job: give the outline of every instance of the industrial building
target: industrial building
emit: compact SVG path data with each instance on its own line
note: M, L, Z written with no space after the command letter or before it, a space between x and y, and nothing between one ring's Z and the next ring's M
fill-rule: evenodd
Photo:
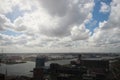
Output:
M114 67L120 67L115 65L119 64L120 60L119 58L92 58L82 59L81 55L79 55L77 60L75 61L71 61L71 63L66 65L60 65L56 63L51 63L50 66L46 68L44 64L45 64L46 59L43 57L38 57L36 60L36 67L34 68L33 75L33 79L36 80L118 80L118 78L120 73L119 71L119 74L115 73L115 71L113 71ZM117 74L117 76L114 75ZM108 77L109 76L111 77Z
M4 74L0 74L0 80L5 80L5 75Z

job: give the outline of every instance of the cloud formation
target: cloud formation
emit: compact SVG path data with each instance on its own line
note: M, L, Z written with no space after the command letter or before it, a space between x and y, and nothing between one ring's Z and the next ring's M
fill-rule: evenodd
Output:
M101 12L106 13L110 12L110 6L103 2L101 2L101 6L102 4L100 11Z
M119 20L120 22L120 17L118 9L120 8L120 2L116 0L113 0L112 4L111 2L111 14L110 12L109 20L107 21L101 22L99 23L99 27L95 29L93 36L89 39L92 40L97 43L95 44L98 46L111 47L113 51L115 49L117 49L115 50L119 52L120 46L119 47L120 43L120 28L119 24L120 26Z
M3 31L4 30L13 28L13 25L8 18L4 15L0 14L0 31Z
M120 44L120 26L119 28L120 22L119 24L120 18L120 13L118 10L120 7L120 1L116 0L113 0L109 6L105 3L101 2L101 7L99 11L99 12L106 13L110 13L109 19L106 21L100 22L98 26L93 31L93 32L89 29L87 29L86 24L91 22L89 21L92 20L93 16L92 12L94 8L95 2L94 4L94 0L42 0L37 0L33 1L25 0L14 0L8 1L10 0L4 0L2 3L0 0L0 48L8 48L12 46L13 47L17 49L10 49L14 52L18 52L22 50L26 51L25 52L29 50L34 52L37 51L52 51L54 50L59 52L60 51L68 51L83 52L87 51L88 52L97 52L101 51L106 52L112 52L111 49L114 52L119 52ZM8 14L13 12L14 8L15 8L18 7L23 15L17 16L15 20L11 21L12 20L8 17ZM5 32L9 30L13 32L12 34L20 33L19 35L15 36ZM90 24L93 25L97 23L98 22L95 20L93 20L97 22L93 23Z

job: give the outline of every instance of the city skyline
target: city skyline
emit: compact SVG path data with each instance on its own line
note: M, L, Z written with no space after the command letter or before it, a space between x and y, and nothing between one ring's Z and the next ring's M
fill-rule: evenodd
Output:
M111 52L119 53L120 51L120 10L119 12L120 6L120 1L118 0L36 0L32 1L28 0L1 0L0 3L0 52L1 54L4 50L4 53L29 53L29 52L33 53L46 52L44 53L55 52L88 52L113 53Z

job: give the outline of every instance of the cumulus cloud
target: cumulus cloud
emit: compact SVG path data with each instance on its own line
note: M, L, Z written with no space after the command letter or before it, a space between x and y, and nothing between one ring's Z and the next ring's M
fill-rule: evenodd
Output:
M14 26L10 21L5 15L0 14L0 31L2 31L8 29L12 29Z
M83 1L85 0L75 1L77 2L70 0L65 0L67 1L62 0L58 1L54 0L52 0L49 2L45 0L40 0L38 5L37 6L38 9L32 12L24 14L24 16L22 17L18 17L14 22L15 26L16 26L15 30L18 31L23 31L27 34L34 35L35 33L39 33L45 35L53 37L59 37L70 36L71 34L71 28L75 25L79 25L88 20L88 15L89 17L94 5L94 1L93 0Z
M68 6L69 2L68 0L63 1L65 0L58 0L60 1L54 0L48 0L50 1L46 0L39 0L40 4L52 15L55 16L56 15L60 16L64 16L66 13L68 9L68 7L69 5Z
M38 27L39 29L40 34L43 34L49 36L58 37L69 36L71 33L70 29L71 31L72 26L77 25L79 25L83 23L87 18L87 17L90 13L91 12L94 5L94 2L92 0L86 1L83 0L81 1L76 2L76 3L71 0L66 1L62 0L58 1L54 0L50 0L49 2L45 0L41 0L39 1L41 5L40 6L38 10L30 14L28 14L23 17L24 22L23 24L27 26L29 29L33 29L33 25L35 30L35 27L38 33ZM85 9L87 10L84 10Z
M112 0L114 1L111 3L111 12L109 18L109 20L107 21L101 22L99 23L99 27L95 29L95 31L93 35L94 36L91 36L90 40L94 41L96 46L100 47L104 47L102 46L107 47L112 47L113 49L111 50L116 49L116 51L119 51L120 45L119 47L120 43L120 29L119 24L120 26L119 20L120 22L120 17L118 9L120 8L120 2L116 0Z
M90 35L89 30L85 29L85 26L84 25L80 25L79 27L76 26L72 28L71 35L72 40L84 40L88 39Z
M0 13L5 14L12 12L14 7L18 6L20 9L20 10L24 11L28 10L32 10L33 6L34 8L36 4L37 6L37 1L21 0L2 0L4 1L1 0L0 3Z
M120 8L120 2L117 0L113 0L113 1L109 6L105 3L101 2L101 7L100 12L107 13L105 12L110 12L110 15L108 21L100 22L98 27L94 30L93 34L91 34L91 31L86 28L86 23L89 23L92 18L93 17L92 12L94 5L94 0L58 0L60 1L54 0L37 0L33 1L25 0L14 0L8 1L10 0L4 0L2 5L0 1L0 31L4 31L9 29L15 32L21 33L22 34L16 36L12 35L7 35L3 33L0 33L0 46L11 47L16 47L18 50L23 49L29 50L33 48L34 46L34 49L38 50L42 49L43 50L53 50L57 51L61 50L68 50L83 51L83 52L87 50L90 51L101 51L101 50L105 51L105 49L109 51L110 50L115 50L117 51L120 44L120 29L119 25L120 17L118 9ZM24 11L25 12L22 16L18 16L12 23L6 16L6 14L8 14L13 11L13 8L17 6L21 11L20 12ZM98 21L94 21L90 26L91 26L95 25ZM117 49L112 49L110 48L114 47Z
M26 30L26 27L23 23L23 21L21 17L17 18L14 22L15 26L16 26L15 29L17 31L23 32L22 31Z
M101 7L100 12L101 12L105 13L110 12L110 6L103 2L101 2Z
M12 8L12 6L10 2L8 1L10 0L2 0L4 1L1 0L0 3L0 13L5 13L13 11L12 10L11 6Z

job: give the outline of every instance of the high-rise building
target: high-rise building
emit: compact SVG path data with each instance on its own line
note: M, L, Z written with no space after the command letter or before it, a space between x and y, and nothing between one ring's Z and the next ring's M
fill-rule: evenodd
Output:
M0 80L5 80L5 75L4 74L0 74Z
M37 57L36 60L36 65L33 72L33 76L34 80L43 80L44 76L44 70L45 62L46 58L44 57Z
M45 59L46 61L45 57L37 57L36 60L36 68L40 68L45 66Z

